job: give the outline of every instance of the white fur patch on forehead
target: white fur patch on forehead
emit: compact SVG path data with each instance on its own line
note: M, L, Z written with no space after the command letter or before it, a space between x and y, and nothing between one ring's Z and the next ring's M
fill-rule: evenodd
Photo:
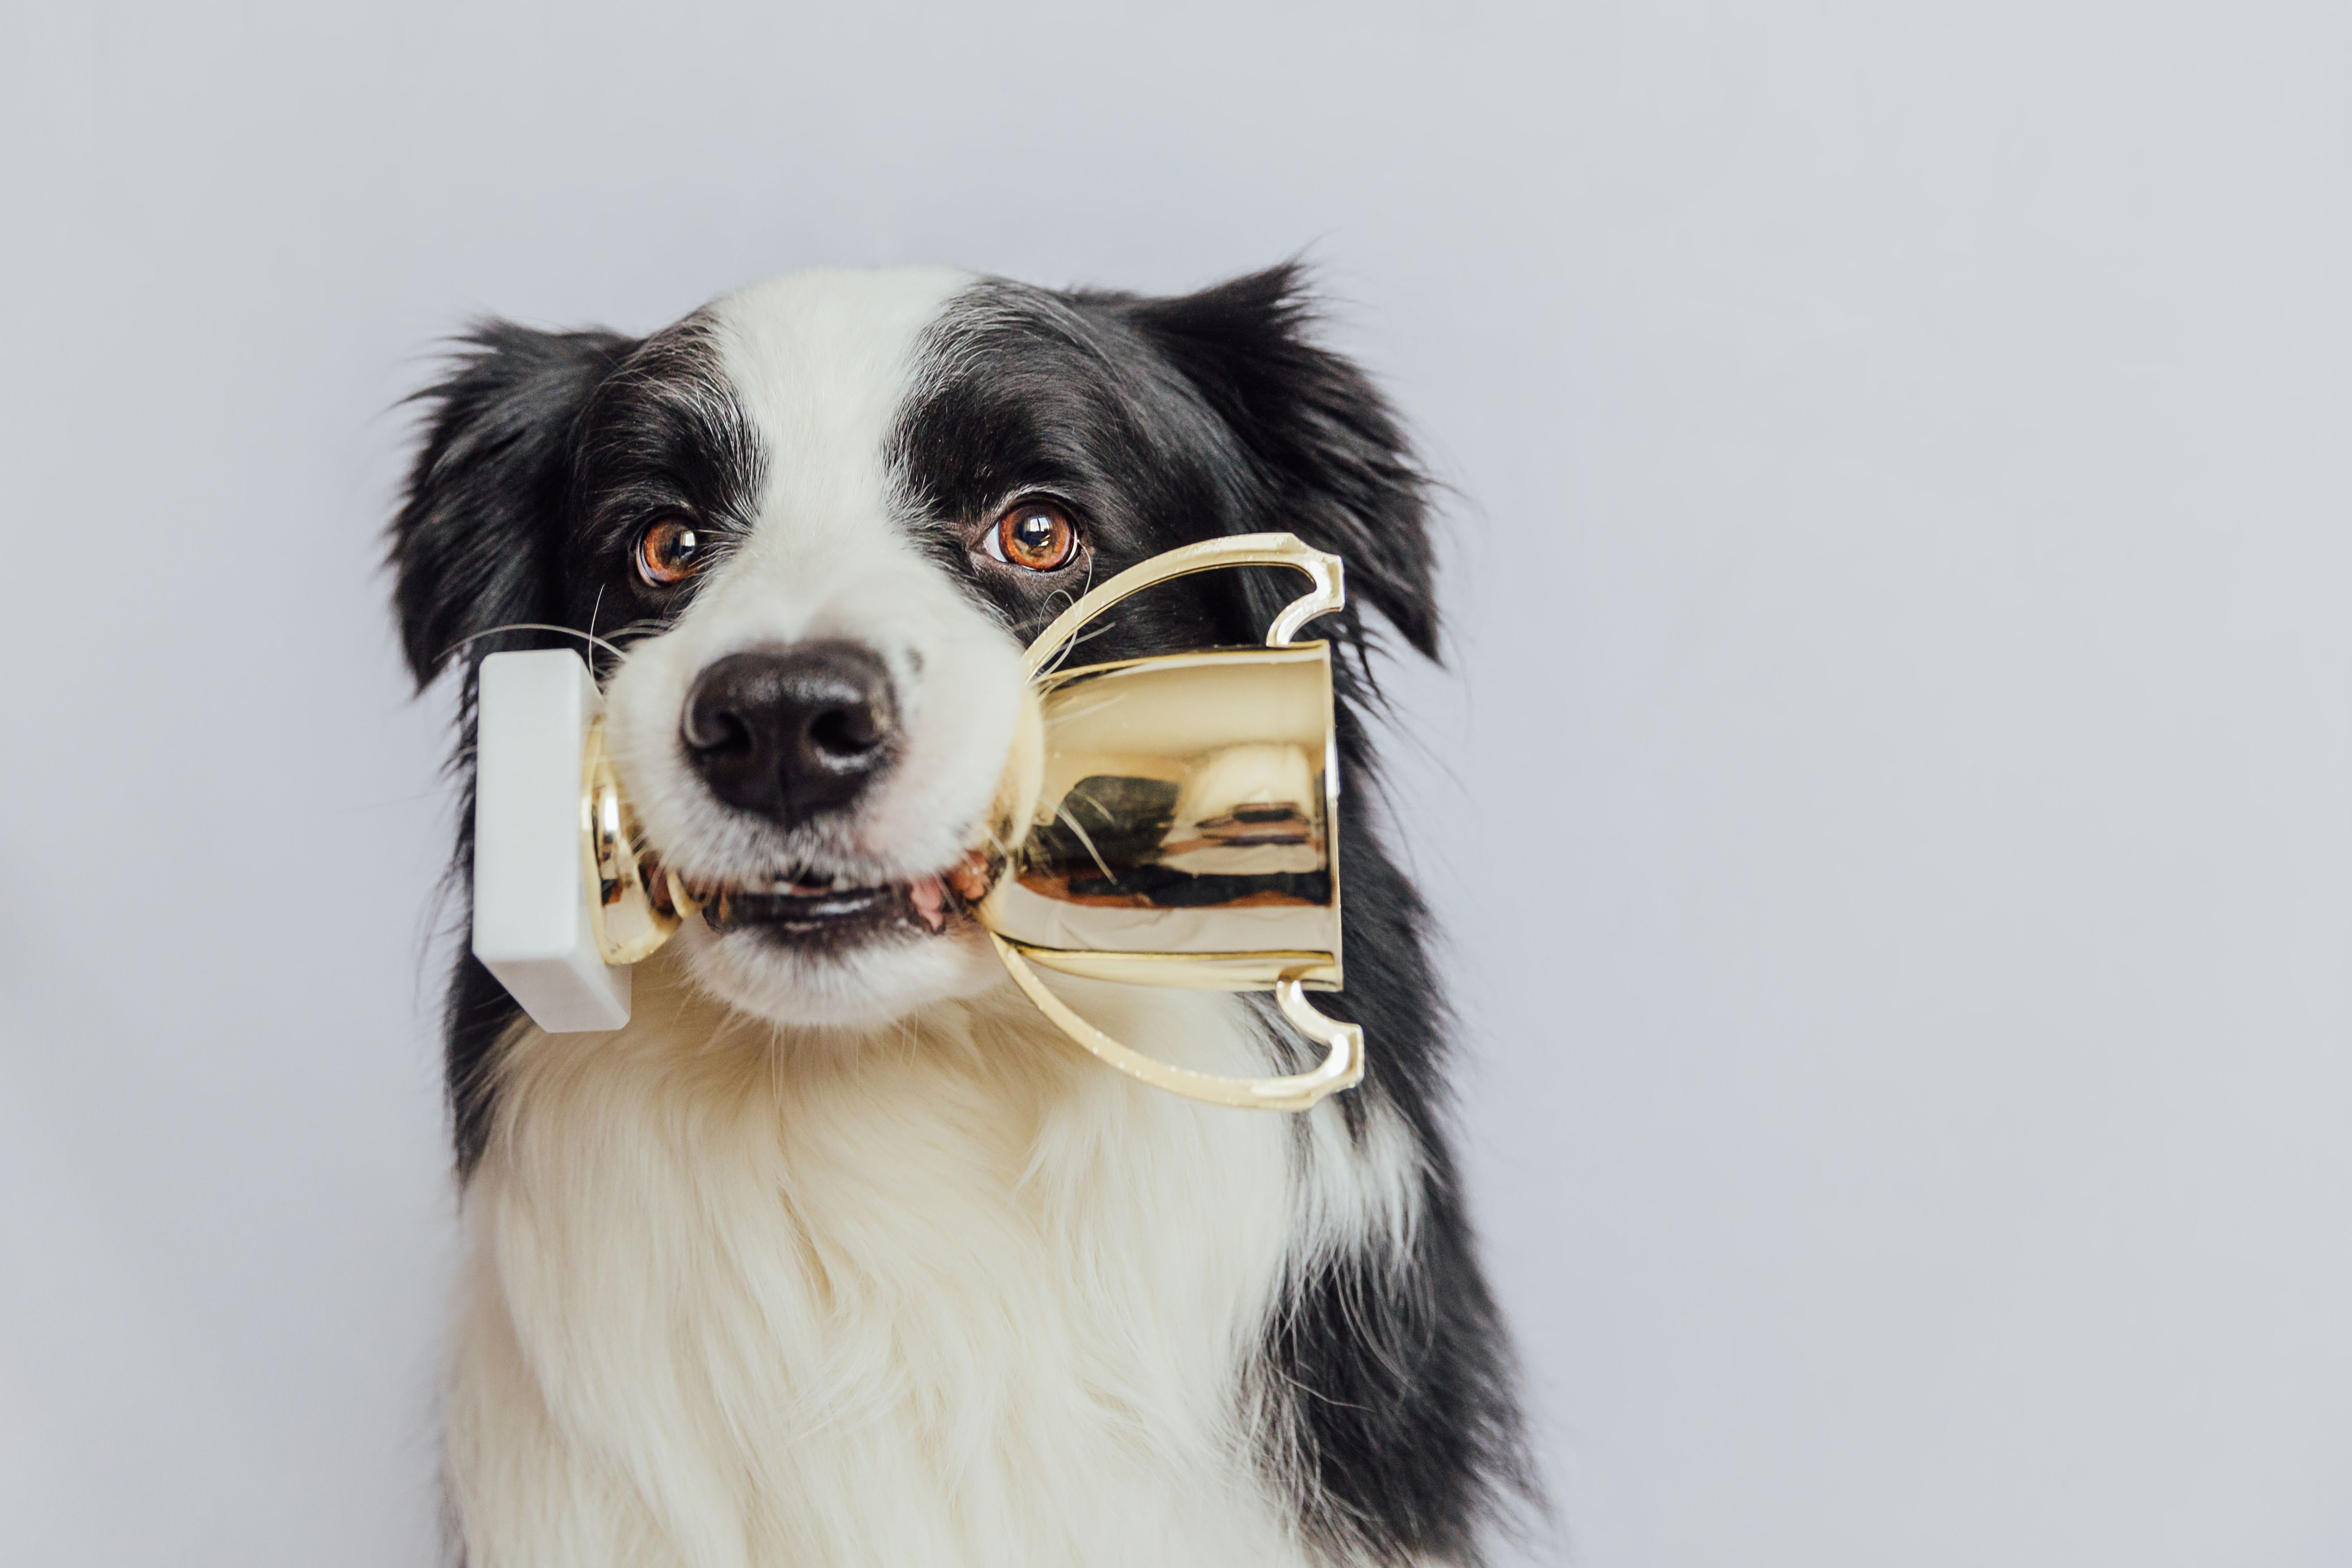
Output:
M921 339L952 298L975 281L971 275L949 268L908 268L880 269L819 269L786 275L719 300L709 309L723 369L768 453L769 489L761 503L762 516L808 521L871 509L887 492L886 447L896 421L913 387Z

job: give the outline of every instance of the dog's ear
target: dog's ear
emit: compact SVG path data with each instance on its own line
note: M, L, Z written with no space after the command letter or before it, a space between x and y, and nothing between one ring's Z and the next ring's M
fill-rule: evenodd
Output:
M1316 342L1316 312L1302 267L1293 261L1189 295L1135 301L1128 318L1204 397L1236 437L1271 495L1265 515L1244 521L1245 528L1286 531L1345 559L1350 599L1374 608L1423 656L1437 658L1439 630L1428 516L1430 487L1389 404L1358 365Z
M415 398L427 407L423 438L392 533L389 560L395 572L394 599L406 660L420 689L433 680L465 638L510 623L553 621L557 612L556 551L569 485L576 426L595 389L635 345L633 341L606 331L545 333L502 321L488 321L467 333L447 375Z

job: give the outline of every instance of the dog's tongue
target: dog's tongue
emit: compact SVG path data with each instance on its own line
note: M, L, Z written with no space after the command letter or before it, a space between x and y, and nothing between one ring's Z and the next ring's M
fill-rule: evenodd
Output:
M940 879L934 875L915 879L908 884L909 901L917 917L926 929L935 933L944 930L947 917L945 890Z

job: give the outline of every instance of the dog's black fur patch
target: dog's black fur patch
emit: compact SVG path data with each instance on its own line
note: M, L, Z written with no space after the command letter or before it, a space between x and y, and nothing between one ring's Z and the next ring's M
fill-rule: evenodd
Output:
M1210 537L1286 530L1347 560L1349 607L1309 629L1337 643L1348 986L1327 1008L1364 1023L1372 1044L1366 1085L1343 1101L1360 1135L1370 1096L1396 1108L1417 1142L1423 1207L1406 1258L1366 1256L1313 1261L1265 1331L1265 1386L1285 1417L1265 1464L1299 1496L1304 1527L1330 1551L1387 1561L1475 1561L1481 1528L1533 1494L1500 1321L1475 1258L1444 1125L1444 1019L1417 894L1381 843L1374 817L1370 608L1422 654L1436 657L1439 626L1424 479L1386 402L1356 366L1318 344L1298 269L1285 266L1176 299L981 282L958 298L932 330L889 451L911 530L1024 638L1067 601L971 573L962 531L1017 491L1046 490L1065 501L1091 538L1096 580L1177 545ZM544 634L482 633L523 620L625 633L662 626L678 608L622 568L632 528L665 503L688 508L725 534L749 526L762 458L693 321L640 344L608 333L546 334L499 323L479 329L446 379L426 392L427 431L392 540L404 644L421 688L464 649L459 769L468 786L454 876L470 863L471 672L488 650L545 643ZM1300 584L1292 573L1258 570L1192 576L1128 602L1084 659L1256 641ZM446 1009L448 1079L461 1173L478 1159L494 1109L483 1066L518 1010L462 947Z
M482 658L503 649L566 645L583 653L603 679L613 659L603 645L546 629L564 626L618 646L667 624L683 605L680 595L647 587L627 563L635 523L664 510L688 510L723 535L747 531L761 479L760 446L717 367L703 322L693 318L642 342L606 331L549 333L495 321L468 333L446 378L415 395L428 410L424 438L392 530L390 556L404 650L420 691L453 663L463 671L455 770L463 784L450 885L461 896L471 889L475 676ZM471 1174L494 1120L495 1083L487 1070L499 1039L521 1016L518 1005L471 953L469 915L457 949L444 1016L446 1082L460 1177Z

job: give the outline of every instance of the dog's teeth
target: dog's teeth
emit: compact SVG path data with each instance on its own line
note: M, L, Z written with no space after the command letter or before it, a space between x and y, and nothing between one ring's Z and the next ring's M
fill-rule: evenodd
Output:
M849 876L845 873L835 875L833 879L831 884L832 890L838 891L848 890L854 885Z
M967 853L961 862L947 874L947 880L968 903L978 903L989 891L992 881L988 859L983 851L974 850Z

